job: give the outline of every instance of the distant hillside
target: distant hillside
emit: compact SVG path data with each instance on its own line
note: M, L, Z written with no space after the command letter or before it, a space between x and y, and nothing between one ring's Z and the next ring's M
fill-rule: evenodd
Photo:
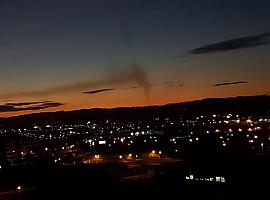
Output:
M223 113L236 112L242 114L270 114L270 96L264 95L259 96L245 96L225 98L211 98L186 102L170 104L159 106L135 107L129 107L106 109L95 108L93 109L87 109L71 111L62 111L51 113L41 113L31 114L7 118L0 118L0 127L30 126L36 123L52 123L50 122L59 123L85 123L88 121L95 121L111 119L116 120L143 120L169 117L174 118L194 116L204 114Z
M185 102L183 106L184 108L190 110L188 111L201 112L234 112L247 113L245 112L252 113L269 111L270 109L270 96L265 95L261 95L259 96L241 96L237 97L221 98L210 98L201 100L197 100L189 102Z

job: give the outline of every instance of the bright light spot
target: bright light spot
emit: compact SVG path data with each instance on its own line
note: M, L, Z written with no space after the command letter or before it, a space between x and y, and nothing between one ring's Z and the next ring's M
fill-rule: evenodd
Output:
M99 144L106 144L106 141L104 139L103 141L99 141Z
M249 119L245 121L248 123L251 123L252 121L253 120Z
M153 149L152 154L155 154L155 150L154 151Z
M190 138L189 141L190 142L194 141Z
M45 151L48 151L48 148L46 146Z
M197 136L196 140L198 141L199 139Z
M248 142L252 143L255 141L251 140Z
M252 128L248 128L248 131L253 131L253 129Z
M17 190L21 190L21 186L19 186L18 185Z
M119 155L119 159L122 159L124 157L121 155Z
M257 139L259 137L256 135L254 135L254 138Z
M159 151L159 154L162 154L162 151Z
M244 131L240 128L237 130L240 132Z
M225 141L222 145L225 147L226 145Z

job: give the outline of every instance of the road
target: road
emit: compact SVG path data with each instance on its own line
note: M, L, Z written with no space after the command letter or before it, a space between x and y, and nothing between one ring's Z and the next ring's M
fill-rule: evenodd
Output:
M19 197L19 195L23 195L24 193L37 189L34 187L29 187L25 188L22 188L20 191L16 189L14 190L4 191L0 191L0 199L2 200L6 200L15 199L15 197Z

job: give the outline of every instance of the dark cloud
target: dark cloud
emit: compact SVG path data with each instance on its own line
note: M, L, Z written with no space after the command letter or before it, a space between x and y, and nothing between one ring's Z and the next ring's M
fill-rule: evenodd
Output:
M179 83L181 84L176 85L176 87L182 87L186 84L183 83Z
M224 82L212 85L215 87L223 86L232 85L242 84L246 84L249 82L245 81L237 81L233 82Z
M0 106L0 113L3 112L14 112L25 111L29 111L40 110L48 108L56 107L64 105L63 103L47 101L42 101L38 102L30 102L8 103L1 105Z
M105 88L103 89L95 90L84 92L82 93L89 94L95 94L104 92L116 90L112 88Z
M126 90L137 89L139 87L137 86L130 86L132 87L121 88L118 90Z
M235 38L219 42L210 44L194 49L189 52L191 54L205 54L219 52L233 50L237 49L241 49L259 46L269 44L270 42L270 33L263 33L258 35L245 37Z
M37 102L22 102L16 103L18 102L14 103L7 103L4 105L11 106L25 106L39 104L49 103L49 101L41 101Z
M184 85L185 84L178 81L169 81L167 82L163 82L162 84L166 85L168 87L183 87Z

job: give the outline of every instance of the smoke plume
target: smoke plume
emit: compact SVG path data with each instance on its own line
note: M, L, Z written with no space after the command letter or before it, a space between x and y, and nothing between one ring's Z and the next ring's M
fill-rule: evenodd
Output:
M100 87L112 86L117 85L129 83L137 83L139 88L140 86L143 90L148 103L150 105L150 91L151 85L148 79L147 74L140 65L136 64L130 64L121 69L115 70L111 69L106 71L104 75L101 79L94 81L90 81L80 82L68 85L58 86L42 90L26 91L24 92L12 93L0 95L1 100L2 99L26 97L38 97L52 95L68 93L77 92L81 92L82 90L99 88Z

